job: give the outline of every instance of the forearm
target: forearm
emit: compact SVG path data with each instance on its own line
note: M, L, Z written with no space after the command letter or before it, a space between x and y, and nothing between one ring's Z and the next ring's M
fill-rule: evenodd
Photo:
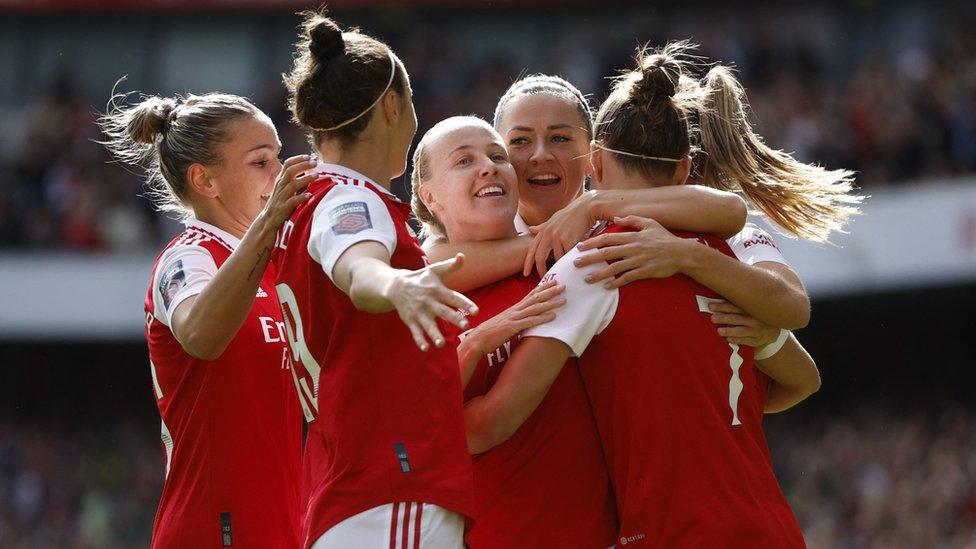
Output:
M263 216L258 216L237 247L217 271L214 277L194 299L188 310L173 322L173 334L188 353L199 358L214 359L220 356L237 333L250 312L261 280L269 263L277 229L266 222Z
M461 340L458 346L457 351L462 388L466 388L479 362L484 355L480 346L473 341L474 336L471 335Z
M445 276L443 281L446 286L456 291L464 292L493 283L522 271L523 263L533 238L527 234L522 236L495 240L457 244L446 242L441 242L429 247L426 252L431 262L441 261L453 257L459 252L464 254L465 258L464 264L456 271Z
M820 374L814 361L791 333L785 345L774 355L766 359L756 362L756 366L770 378L769 386L765 408L765 413L775 413L791 408L811 395L819 389L821 385Z
M756 319L770 326L786 329L797 329L806 326L810 316L809 301L805 292L779 274L769 270L743 263L716 250L690 239L686 239L677 257L679 271L718 293Z
M348 267L348 294L354 306L359 310L371 313L385 313L393 310L394 306L390 298L390 292L394 291L393 286L396 278L407 271L393 268L388 263L373 257L360 257L351 262Z
M561 342L552 339L525 338L505 365L497 381L487 393L468 402L465 407L465 421L470 454L482 453L502 443L512 436L542 401L570 355L569 348Z
M592 195L588 208L592 221L610 221L615 217L623 217L631 215L654 219L663 226L670 229L712 234L726 239L741 231L746 221L747 211L745 202L736 194L696 185L681 185L640 189L596 191Z

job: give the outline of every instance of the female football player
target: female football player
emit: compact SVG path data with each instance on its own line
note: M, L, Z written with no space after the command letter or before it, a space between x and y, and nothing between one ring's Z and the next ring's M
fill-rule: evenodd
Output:
M643 546L803 547L803 537L774 476L762 429L764 403L763 379L754 370L752 349L728 342L713 330L709 305L719 294L687 276L665 271L620 287L589 284L584 278L609 266L605 261L579 269L574 264L582 253L574 247L545 276L566 286L566 305L553 320L524 332L525 340L580 357L580 368L593 410L612 479L620 520L619 544ZM676 56L681 49L670 45L657 54L639 53L637 69L620 77L596 116L592 159L594 184L597 189L656 187L684 184L691 170L689 116L700 109L701 89L681 85L684 68ZM677 233L682 245L708 248L735 261L728 243L709 235ZM629 228L617 224L601 229L604 235L615 235Z
M342 32L335 22L317 13L307 13L292 72L285 77L293 118L305 128L321 162L313 169L316 179L307 188L312 197L298 208L282 230L277 249L278 289L309 430L305 452L304 546L317 548L388 547L456 548L462 546L464 516L473 516L472 472L465 441L462 393L455 347L447 346L435 319L441 318L463 328L469 323L457 310L473 315L478 309L461 295L444 287L438 278L461 265L458 257L430 266L407 221L411 208L390 193L391 180L405 171L407 153L417 127L408 74L389 46L356 30Z
M279 226L307 195L295 193L311 179L298 175L312 166L307 156L289 158L283 167L277 158L281 148L275 128L267 116L244 98L219 93L181 98L151 97L137 105L125 107L113 102L101 125L109 139L104 143L121 162L148 165L150 196L159 209L179 214L187 227L161 251L155 263L145 302L147 336L154 393L161 417L166 476L152 534L152 547L223 547L232 546L294 548L298 546L301 416L297 405L274 285L275 273L269 262Z
M554 318L551 310L563 302L557 295L561 288L542 285L532 294L539 277L516 274L467 293L481 312L470 320L474 328L464 334L458 349L465 386L467 440L473 457L477 519L465 540L474 549L529 547L603 548L613 545L616 535L616 514L600 443L575 361L565 368L567 354L533 354L532 344L521 347L515 333ZM500 135L485 121L472 117L454 117L441 122L426 133L415 151L412 181L414 213L425 223L426 230L454 244L481 242L517 236L513 220L519 206L517 178Z

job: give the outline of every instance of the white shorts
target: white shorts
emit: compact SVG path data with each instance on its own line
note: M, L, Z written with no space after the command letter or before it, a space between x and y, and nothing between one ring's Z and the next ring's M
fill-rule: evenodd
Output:
M312 545L312 549L458 549L463 548L464 516L432 504L412 502L396 502L376 507L348 518L328 530Z

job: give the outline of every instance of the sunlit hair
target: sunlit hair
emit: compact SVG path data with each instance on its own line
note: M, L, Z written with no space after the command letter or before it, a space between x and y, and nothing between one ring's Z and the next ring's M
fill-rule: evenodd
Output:
M744 89L727 66L714 66L701 81L704 103L698 117L702 154L695 156L695 172L705 185L726 190L740 190L754 206L794 236L814 241L827 241L832 231L840 231L851 216L859 213L859 206L864 197L853 194L854 172L845 169L829 170L820 166L799 162L787 153L770 148L753 129L749 119L749 108Z
M593 137L593 119L590 105L585 95L571 83L560 77L541 74L534 74L522 78L513 83L500 98L494 113L493 124L496 130L499 128L509 103L515 99L525 96L544 94L562 98L574 104L584 123L588 136Z
M217 145L231 141L230 126L232 122L261 115L261 111L245 98L228 94L211 93L170 98L151 96L134 105L124 105L127 94L114 94L98 124L107 138L101 142L119 162L144 168L146 172L147 197L159 211L170 212L181 220L190 217L189 200L190 190L187 178L188 168L193 164L212 166L220 163Z
M684 41L669 43L658 51L643 47L638 50L636 57L637 69L626 72L614 80L610 96L601 106L596 116L594 141L613 155L623 168L650 177L657 175L672 176L679 161L694 152L692 118L702 107L702 90L688 73L691 60L689 52L694 46Z
M369 124L371 108L387 90L392 89L404 100L409 100L407 93L409 87L408 76L402 64L386 44L353 28L343 32L335 21L329 18L321 11L304 11L301 37L297 45L292 71L282 77L290 96L288 102L294 120L309 130L311 146L316 147L325 139L337 139L341 146L350 146Z

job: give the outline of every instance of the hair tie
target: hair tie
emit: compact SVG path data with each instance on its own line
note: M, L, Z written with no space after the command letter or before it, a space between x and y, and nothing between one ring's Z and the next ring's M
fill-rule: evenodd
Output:
M643 155L609 148L598 143L594 144L600 148L607 151L627 156L639 158L647 160L651 160L680 163L685 158L671 158L651 156Z
M339 129L352 123L371 111L372 108L377 105L391 86L395 76L396 68L396 62L392 50L388 50L389 58L391 62L391 73L388 83L379 95L366 109L350 119L346 121L328 128L319 128L312 127L310 128L316 131L331 131Z

